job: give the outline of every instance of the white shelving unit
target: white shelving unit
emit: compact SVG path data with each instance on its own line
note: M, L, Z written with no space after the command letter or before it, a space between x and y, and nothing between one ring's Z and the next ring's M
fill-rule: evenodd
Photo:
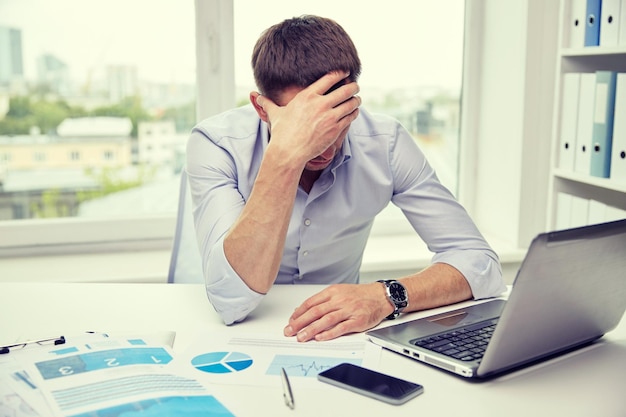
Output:
M551 165L548 188L549 189L547 226L550 231L559 228L563 223L559 216L563 214L563 209L559 207L559 195L563 193L609 206L609 220L621 217L626 217L626 182L619 183L615 179L594 177L592 175L559 167L559 155L561 151L561 120L563 112L563 79L566 73L594 73L598 71L607 71L626 72L626 44L615 46L583 46L570 47L572 36L569 30L576 30L572 23L576 15L576 8L580 4L580 0L561 0L559 23L559 47L557 53L553 129L552 140ZM584 29L585 20L579 22ZM626 115L617 115L614 117L626 117ZM621 4L626 8L626 1ZM583 225L579 222L573 226Z

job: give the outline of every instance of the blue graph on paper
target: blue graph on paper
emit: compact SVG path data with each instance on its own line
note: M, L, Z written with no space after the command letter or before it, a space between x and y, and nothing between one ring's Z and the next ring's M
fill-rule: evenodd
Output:
M280 375L281 368L285 369L289 377L295 376L306 377L316 377L318 373L342 363L347 362L358 365L361 365L361 359L312 356L288 355L276 355L273 359L266 372L267 375Z

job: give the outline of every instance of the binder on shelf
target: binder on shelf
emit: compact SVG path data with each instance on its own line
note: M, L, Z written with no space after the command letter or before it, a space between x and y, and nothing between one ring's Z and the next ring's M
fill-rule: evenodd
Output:
M617 73L613 71L596 71L596 78L593 130L593 136L590 161L590 175L598 177L609 178L610 172L611 154L613 133L615 97L616 77Z
M609 222L619 220L626 218L626 210L621 209L613 206L608 205L598 201L593 200L589 200L588 224L593 224L605 222Z
M590 150L593 132L593 117L596 77L595 73L582 73L580 78L579 99L577 127L577 135L574 168L575 172L583 173L589 176L590 168L591 154Z
M580 73L568 73L563 75L562 98L561 110L562 108L561 117L559 151L559 168L570 171L574 171L574 165L576 146L577 127L579 95L579 90L581 75Z
M588 225L589 214L590 200L580 197L572 195L571 198L571 227L579 227Z
M601 202L594 200L589 200L588 219L588 224L595 224L602 223L607 221L607 205Z
M606 216L605 220L608 221L612 221L624 219L626 218L626 210L611 206L607 206L606 209Z
M600 39L601 13L601 0L587 0L586 7L586 14L585 35L584 44L586 47L591 46L598 46Z
M600 41L600 46L614 46L618 45L620 25L621 27L621 21L620 17L622 0L602 0L601 5Z
M570 228L572 223L571 219L572 201L572 195L562 192L557 193L556 213L555 226L555 230L561 230L565 229Z
M610 178L612 182L626 184L626 73L618 73L617 77L615 93L614 119L613 134L613 140L611 154L611 159Z
M586 6L587 0L573 0L570 4L570 8L568 25L569 33L569 41L566 46L570 48L581 48L585 46L586 10Z

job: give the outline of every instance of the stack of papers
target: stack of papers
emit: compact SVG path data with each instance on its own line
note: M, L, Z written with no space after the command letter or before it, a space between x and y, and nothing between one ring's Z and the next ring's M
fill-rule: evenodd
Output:
M192 345L175 355L172 349L174 332L164 332L160 337L114 336L103 334L93 334L67 338L65 343L60 345L31 343L24 348L0 356L0 416L108 417L126 415L149 415L155 417L212 415L228 417L234 415L231 410L240 411L241 405L222 389L227 386L276 387L276 402L282 401L281 369L296 381L299 388L324 390L327 386L318 383L316 377L319 372L344 362L374 367L378 364L381 349L357 336L341 338L333 341L300 343L294 339L282 336L273 338L258 334L236 335L228 332L200 334ZM216 397L216 391L231 400L227 407Z
M209 391L207 387L195 379L177 374L169 364L174 360L170 346L149 344L142 338L118 338L90 336L57 346L39 346L9 353L0 357L0 414L20 416L59 416L86 417L109 416L141 411L156 416L187 416L204 415L233 416Z

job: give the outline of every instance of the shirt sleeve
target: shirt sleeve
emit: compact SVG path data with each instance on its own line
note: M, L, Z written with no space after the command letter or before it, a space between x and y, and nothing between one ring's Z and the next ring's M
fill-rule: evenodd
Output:
M263 295L252 290L248 287L232 268L224 255L222 238L214 247L210 252L209 261L211 268L209 272L205 273L206 289L207 295L210 301L226 325L241 321L252 311L257 307L264 297Z
M415 230L433 254L432 263L445 263L454 267L462 273L470 286L475 299L497 296L506 290L503 280L499 258L483 237L467 212L446 187L439 181L435 172L409 133L399 126L395 144L391 147L390 161L394 183L394 193L392 200L403 212Z
M474 299L479 299L493 297L500 295L506 290L502 277L501 266L497 258L493 259L489 251L483 250L462 250L460 251L449 251L437 254L433 258L433 262L444 263L448 264L454 267L462 273L470 286Z
M194 222L203 265L207 296L215 309L227 325L243 320L260 303L264 296L250 289L234 270L226 258L223 246L224 237L243 209L245 202L237 187L236 169L230 155L199 131L194 131L189 138L187 148L187 170L193 205Z

